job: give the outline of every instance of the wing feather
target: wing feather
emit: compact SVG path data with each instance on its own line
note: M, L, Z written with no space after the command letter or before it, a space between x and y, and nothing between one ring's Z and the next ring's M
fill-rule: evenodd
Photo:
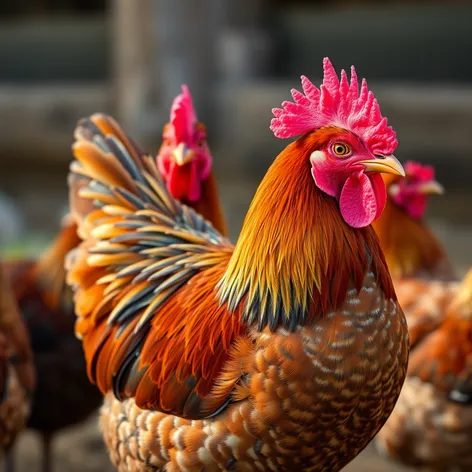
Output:
M104 393L112 390L119 399L134 397L138 406L193 418L204 417L228 401L228 391L219 398L212 397L213 389L235 343L246 332L239 315L228 311L226 304L221 305L216 296L216 287L226 268L234 247L211 224L193 210L174 200L169 194L153 159L145 154L130 140L113 120L102 115L95 115L90 119L79 122L73 149L76 159L71 166L69 179L71 212L75 215L84 241L67 259L68 282L74 288L77 317L76 332L83 341L89 377Z

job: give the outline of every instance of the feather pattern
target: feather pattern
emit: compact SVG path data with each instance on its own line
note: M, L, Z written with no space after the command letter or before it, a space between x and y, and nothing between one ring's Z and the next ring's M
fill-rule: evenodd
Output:
M115 136L101 136L100 146L93 144L93 152L82 153L83 143L79 140L74 146L74 152L80 163L72 165L70 180L90 179L78 192L80 198L88 198L91 190L95 208L90 214L80 214L80 207L75 207L92 244L85 243L68 257L73 268L69 274L69 283L80 286L76 292L77 332L84 342L89 374L103 392L113 390L119 399L134 395L138 404L145 408L155 408L189 417L204 415L202 400L208 394L224 362L228 357L231 345L244 328L238 317L229 313L212 293L232 252L232 245L196 212L171 198L153 159L140 152L126 153L126 147L117 144ZM112 167L98 180L95 159ZM88 279L87 287L83 286L83 279Z
M355 230L345 223L334 199L317 190L310 173L309 154L338 133L340 128L328 127L306 135L287 147L272 166L258 189L247 215L232 259L219 286L219 295L232 311L242 303L242 318L250 324L257 318L262 328L268 324L274 330L280 325L292 330L316 317L324 317L332 309L337 310L344 300L351 279L359 290L371 261L375 266L374 271L388 299L396 299L393 287L376 235L370 226ZM303 196L297 191L304 188Z

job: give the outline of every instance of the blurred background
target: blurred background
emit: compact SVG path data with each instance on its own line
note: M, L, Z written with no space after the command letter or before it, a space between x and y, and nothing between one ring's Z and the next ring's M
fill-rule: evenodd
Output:
M396 155L403 162L411 158L436 165L437 179L446 186L447 195L434 198L427 213L434 230L445 243L451 257L462 274L472 262L472 186L472 34L472 3L468 1L345 0L339 1L304 0L42 0L3 0L0 4L0 246L2 255L36 254L53 235L67 207L66 173L71 157L72 132L78 119L99 110L113 115L144 149L154 154L159 147L162 126L168 118L170 103L184 82L190 87L200 119L207 124L223 205L235 240L254 190L271 161L286 143L275 139L269 129L272 108L288 97L290 88L298 86L301 73L320 83L322 58L329 55L337 70L355 64L359 75L367 77L391 125L396 129L400 143ZM56 471L111 471L94 418L60 437L57 446L59 461ZM348 471L406 470L384 463L369 449L348 467ZM19 470L36 470L37 444L29 433L19 442Z

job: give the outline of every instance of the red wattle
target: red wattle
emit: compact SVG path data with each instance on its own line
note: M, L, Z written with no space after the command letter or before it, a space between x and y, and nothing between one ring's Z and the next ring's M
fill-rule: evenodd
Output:
M379 174L373 174L368 176L362 172L357 172L348 177L342 189L339 202L341 213L345 221L352 227L359 228L367 226L379 216L385 207L386 199L386 192L385 185L382 178Z
M176 199L180 200L184 200L186 199L191 202L194 202L200 199L201 193L201 185L197 173L195 162L191 162L182 166L172 163L167 182L167 187L172 196Z
M189 184L190 178L190 174L186 168L186 166L179 166L174 163L172 163L167 182L167 186L169 191L174 198L180 200L186 197L187 191Z

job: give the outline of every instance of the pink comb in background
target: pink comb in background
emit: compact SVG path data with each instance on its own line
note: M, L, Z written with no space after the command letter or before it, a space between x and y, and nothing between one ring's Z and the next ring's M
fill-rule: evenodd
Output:
M194 127L197 120L196 114L188 87L186 85L182 85L182 93L175 98L172 104L170 116L170 122L174 129L175 137L177 142L188 142L191 138L194 132Z
M425 165L415 161L407 161L404 166L405 172L407 176L415 179L421 182L425 182L429 181L434 180L435 176L435 170L433 166L429 165Z
M367 83L363 78L359 94L359 88L357 76L354 66L351 67L351 79L349 84L345 70L341 70L341 80L339 80L335 70L327 56L323 61L324 76L323 82L319 89L306 77L302 75L301 80L304 94L295 89L290 90L295 102L284 101L281 108L272 109L275 118L272 119L270 128L278 138L289 138L326 126L337 126L347 129L360 137L369 147L372 153L386 155L392 154L398 143L395 133L391 127L387 125L387 119L381 116L379 105L372 92L368 90Z

